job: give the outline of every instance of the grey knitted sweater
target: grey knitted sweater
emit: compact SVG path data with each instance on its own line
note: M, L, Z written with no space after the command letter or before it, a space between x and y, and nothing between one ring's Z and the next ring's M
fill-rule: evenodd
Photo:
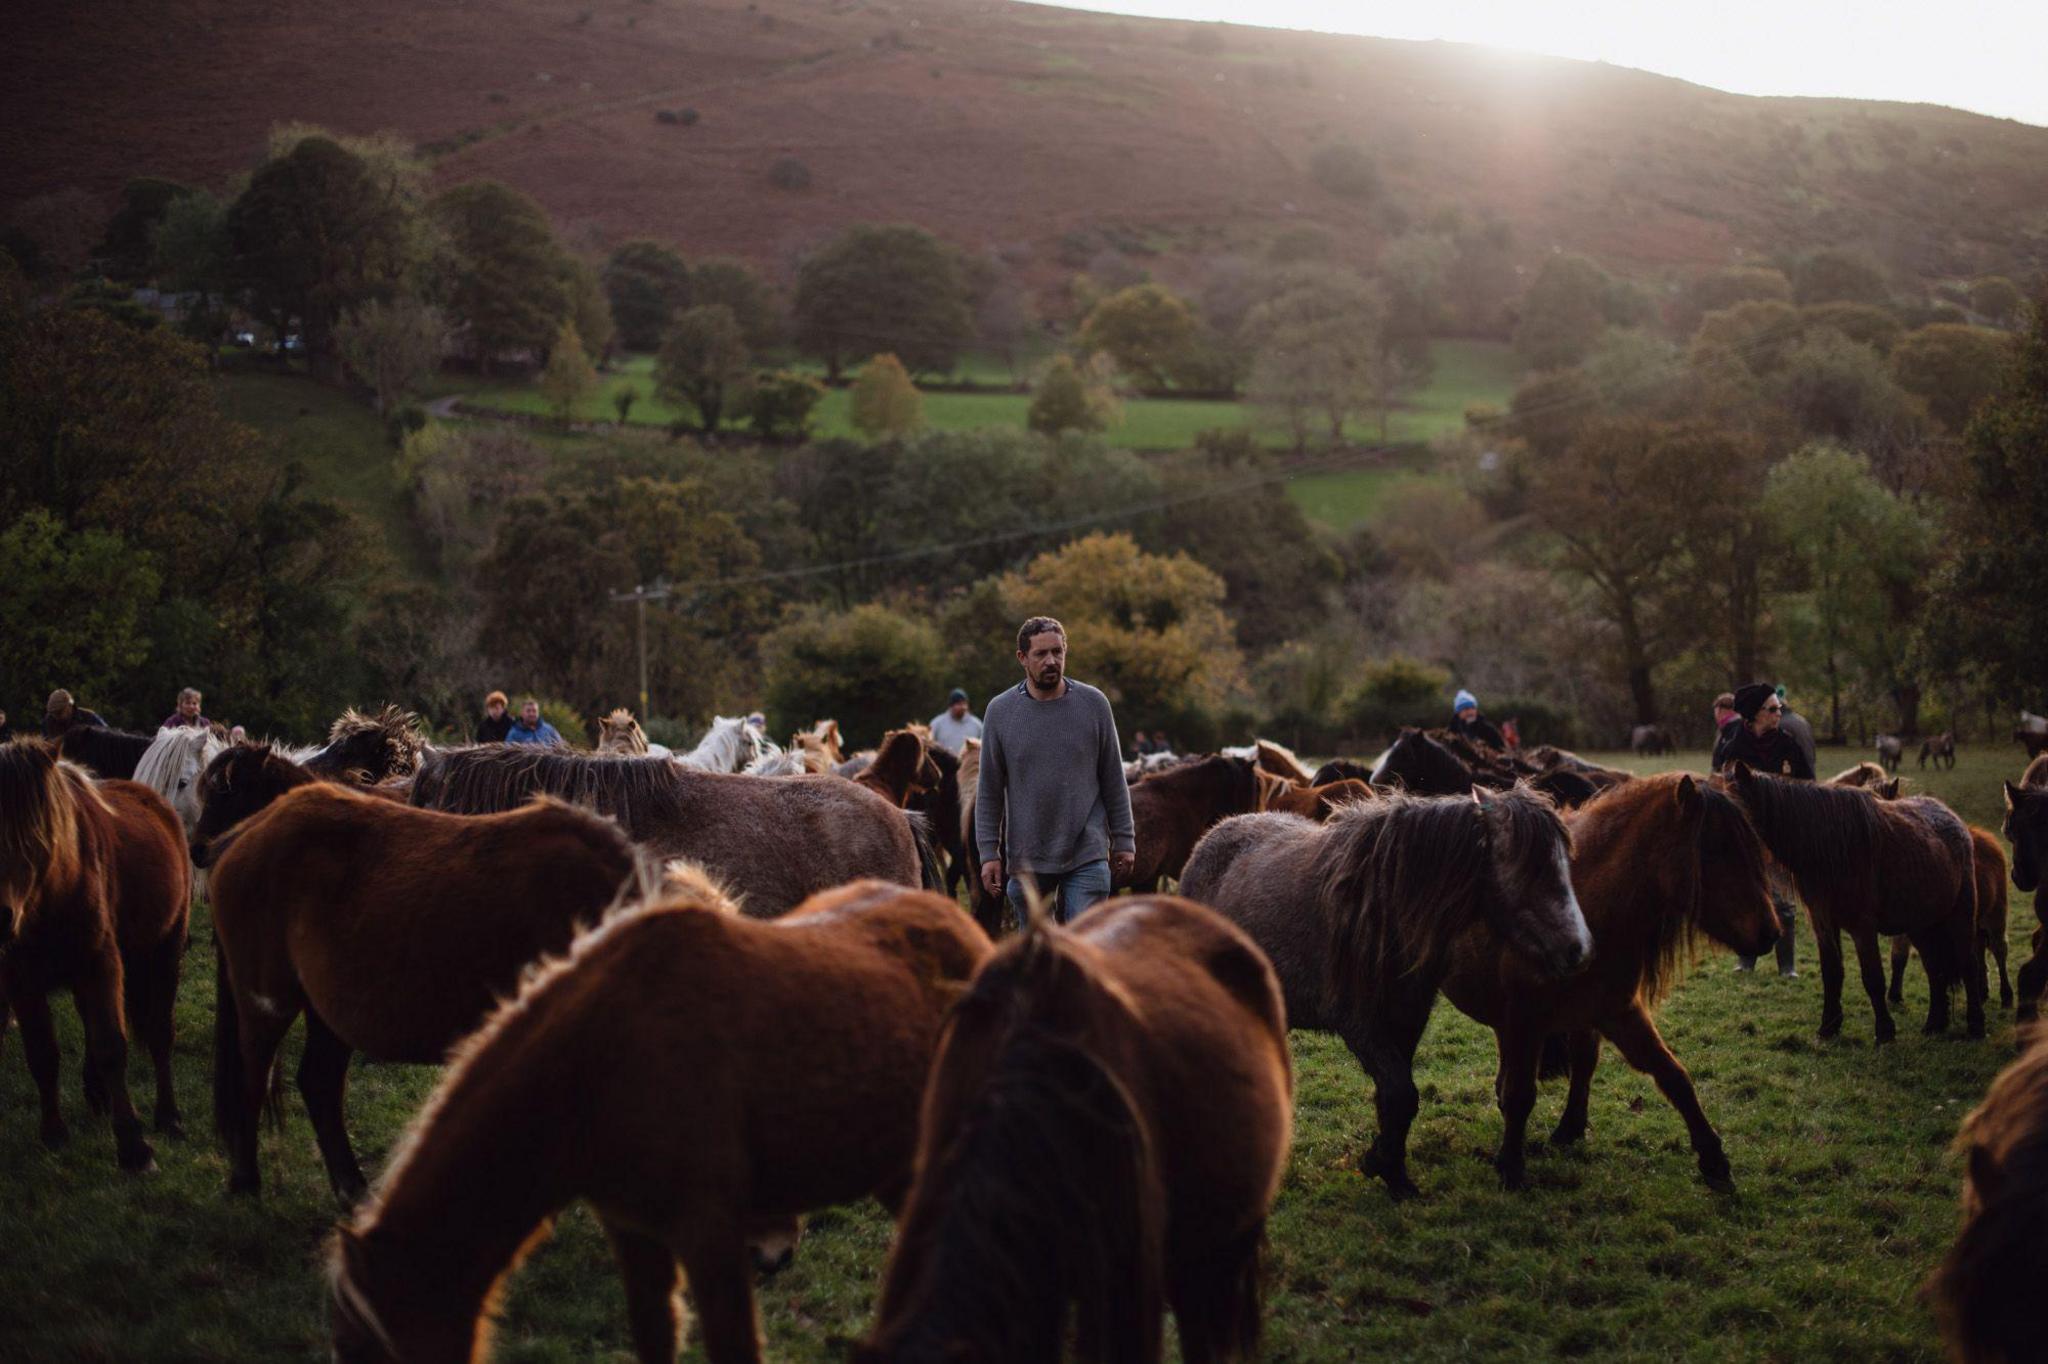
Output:
M1035 700L1022 682L990 700L985 712L975 818L977 842L985 859L1001 846L1008 874L1060 875L1119 851L1135 850L1134 824L1116 727L1107 696L1092 686L1068 678L1064 694L1049 701Z

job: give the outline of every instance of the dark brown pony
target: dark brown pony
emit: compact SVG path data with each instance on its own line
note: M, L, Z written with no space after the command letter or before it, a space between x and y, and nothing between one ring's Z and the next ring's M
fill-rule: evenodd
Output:
M1334 759L1322 765L1312 776L1310 784L1318 786L1342 780L1352 779L1370 783L1373 765L1348 759Z
M1874 1038L1880 1044L1891 1041L1897 1032L1888 1009L1879 935L1907 934L1921 954L1933 986L1925 1032L1939 1033L1948 1027L1951 989L1960 980L1966 994L1966 1024L1970 1037L1984 1036L1985 971L1978 936L1974 855L1968 827L1945 804L1925 795L1883 802L1864 790L1781 778L1753 772L1739 760L1720 781L1745 807L1774 858L1792 872L1812 923L1822 967L1824 1004L1819 1036L1832 1039L1841 1030L1844 969L1839 934L1850 933L1874 1016Z
M777 922L748 921L703 889L618 914L576 943L567 960L545 966L465 1044L397 1152L376 1196L341 1233L332 1259L334 1356L344 1362L480 1359L496 1290L569 1202L589 1201L608 1232L621 1272L636 1356L647 1364L672 1364L679 1344L677 1265L681 1261L712 1364L760 1358L746 1240L750 1225L876 1194L893 1209L911 1182L921 1096L946 1012L990 949L986 937L949 901L894 885L867 880L820 895Z
M332 726L326 745L302 759L302 765L316 776L368 786L414 774L427 748L426 737L418 716L390 704L369 716L349 708Z
M1919 755L1919 766L1924 769L1932 757L1937 768L1941 768L1945 759L1947 768L1953 771L1956 761L1956 743L1953 731L1945 731L1924 740Z
M110 1104L119 1165L143 1171L155 1163L127 1087L127 1030L132 1023L149 1049L156 1077L155 1127L175 1136L182 1132L171 1069L175 999L188 928L190 876L179 818L153 790L128 780L94 781L38 739L0 746L0 1038L10 1007L19 1019L27 1063L40 1095L42 1141L55 1148L69 1139L58 1095L59 1054L47 997L55 990L70 988L86 1035L86 1099L95 1111Z
M1239 758L1211 756L1151 775L1129 789L1136 840L1136 861L1130 877L1117 883L1140 893L1152 893L1163 879L1179 877L1190 853L1207 830L1226 817L1255 812L1259 807L1259 773L1252 762Z
M1986 830L1970 825L1977 900L1978 935L1981 948L1989 952L1998 969L2001 1007L2012 1007L2016 996L2008 970L2008 862L1999 839ZM1895 1005L1903 1004L1903 979L1911 952L1910 938L1896 935L1892 940L1889 1002Z
M1701 1172L1716 1189L1734 1187L1721 1140L1704 1113L1688 1073L1659 1035L1652 1013L1703 936L1749 955L1766 952L1779 932L1765 877L1766 853L1748 819L1733 799L1684 773L1664 773L1617 786L1566 818L1572 836L1571 879L1594 942L1593 964L1582 974L1561 980L1536 980L1498 937L1483 930L1468 931L1456 946L1442 992L1459 1010L1496 1031L1500 1061L1496 1090L1506 1127L1495 1164L1507 1188L1522 1187L1527 1123L1535 1099L1540 1057L1546 1035L1567 1033L1572 1088L1552 1142L1576 1142L1586 1131L1590 1085L1604 1035L1633 1067L1651 1077L1685 1122Z
M1395 794L1339 807L1324 825L1280 813L1226 819L1204 838L1182 873L1182 893L1214 906L1249 934L1271 960L1283 988L1290 1028L1336 1032L1374 1080L1379 1132L1359 1163L1365 1175L1383 1177L1395 1198L1417 1192L1406 1170L1406 1138L1419 1104L1412 1063L1457 938L1482 922L1528 958L1528 969L1549 977L1568 976L1583 967L1594 945L1570 883L1567 829L1548 800L1523 786L1498 794L1479 787L1466 797L1424 798Z
M940 784L942 774L930 755L926 739L910 729L900 729L888 733L863 769L850 777L854 782L874 792L898 808L904 807L912 796L930 791Z
M907 815L873 792L835 776L764 777L692 770L660 757L592 755L529 746L483 745L431 751L412 784L411 801L418 807L468 814L516 810L537 794L551 795L615 818L633 840L661 859L679 858L698 863L741 898L743 912L761 918L782 914L817 892L863 876L919 886L922 866L916 835Z
M352 1201L365 1185L345 1129L344 1100L347 1066L354 1051L388 1062L436 1063L518 984L521 970L543 954L565 950L579 926L595 922L635 869L634 851L611 821L549 800L496 816L467 818L416 809L316 780L290 791L212 843L212 906L218 953L214 1102L216 1123L232 1158L231 1192L258 1192L257 1124L273 1062L295 1017L306 1014L306 1041L297 1079L336 1194Z
M153 737L110 728L74 725L63 733L57 743L57 756L83 766L102 779L132 779L141 758L153 741Z
M1186 1361L1246 1358L1255 1352L1260 1323L1260 1262L1266 1216L1287 1162L1292 1080L1281 994L1271 968L1246 936L1206 908L1172 897L1104 901L1062 931L1038 915L982 968L946 1026L923 1107L915 1182L901 1218L873 1333L853 1357L868 1364L1018 1364L1062 1358L1070 1306L1077 1318L1074 1355L1081 1360L1144 1364L1161 1359L1162 1313L1171 1307Z
M1376 799L1380 793L1367 782L1354 779L1341 780L1313 786L1298 786L1288 783L1268 788L1262 806L1263 811L1299 815L1320 822L1327 820L1337 806L1351 801Z
M2028 1022L2036 1018L2043 991L2048 988L2048 914L2044 914L2041 886L2044 867L2048 867L2048 753L2032 759L2018 784L2003 783L2007 811L2001 831L2013 847L2011 879L2021 892L2033 893L2037 926L2032 936L2032 953L2018 973L2018 1019Z
M211 841L272 803L288 791L323 780L354 786L347 776L324 778L276 752L270 744L244 744L222 751L201 774L199 785L200 816L191 837L190 856L196 866L206 869L211 859ZM364 794L405 804L406 791L403 784L355 787Z
M1875 762L1864 760L1828 779L1828 784L1866 789L1881 799L1894 800L1901 794L1902 780L1889 774L1883 766Z
M2044 1351L2039 1295L2042 1264L2048 1263L2048 1041L2037 1039L1993 1081L1984 1101L1963 1120L1954 1145L1964 1155L1963 1224L1952 1247L1924 1287L1953 1358L1967 1364L2015 1364L2042 1359Z

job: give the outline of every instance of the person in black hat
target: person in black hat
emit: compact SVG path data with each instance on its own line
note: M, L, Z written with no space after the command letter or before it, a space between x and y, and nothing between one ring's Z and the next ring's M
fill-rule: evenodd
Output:
M1733 700L1736 716L1723 727L1713 753L1713 768L1718 772L1738 760L1761 772L1814 781L1814 762L1781 724L1785 705L1774 684L1758 682L1736 690ZM1774 861L1769 866L1770 893L1782 928L1775 949L1780 976L1796 978L1794 930L1797 922L1796 889L1788 872ZM1753 971L1757 958L1738 954L1737 971Z
M970 738L979 739L983 732L983 722L970 713L968 693L963 689L956 687L949 694L947 709L936 716L929 723L933 742L958 756L963 750L965 741Z

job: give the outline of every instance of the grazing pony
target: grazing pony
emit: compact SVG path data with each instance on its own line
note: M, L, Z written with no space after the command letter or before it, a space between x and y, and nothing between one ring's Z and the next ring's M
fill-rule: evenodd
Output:
M59 757L83 766L102 779L133 779L138 764L153 742L153 736L109 728L73 725L57 740L57 753Z
M921 882L921 859L911 820L885 799L851 782L828 776L769 778L697 771L667 759L584 754L527 746L482 745L434 751L414 780L409 797L415 806L471 815L517 809L537 794L551 795L615 818L633 840L660 858L695 861L742 897L744 912L763 918L783 914L816 892L865 875L913 887Z
M1979 946L1990 954L1998 969L2001 1007L2012 1007L2016 995L2008 971L2008 862L1998 838L1982 828L1970 825L1976 885ZM1891 944L1891 970L1888 1000L1893 1005L1903 1004L1903 977L1912 951L1909 938L1895 935Z
M1136 843L1135 863L1129 877L1118 883L1141 893L1152 893L1164 878L1179 878L1190 853L1210 827L1229 816L1252 813L1260 808L1260 772L1247 760L1216 755L1204 758L1147 777L1129 790Z
M916 1178L901 1218L872 1335L852 1355L859 1364L1026 1363L1062 1358L1070 1306L1075 1316L1074 1355L1081 1360L1152 1364L1162 1358L1162 1314L1170 1307L1178 1323L1181 1357L1193 1362L1253 1356L1260 1328L1260 1267L1266 1217L1285 1168L1290 1140L1291 1076L1281 993L1270 966L1248 938L1209 909L1174 897L1107 900L1062 931L1032 912L1022 934L986 962L947 1022L922 1108Z
M1963 1119L1954 1145L1965 1157L1961 1203L1964 1222L1953 1245L1924 1286L1952 1357L1966 1364L2012 1364L2043 1357L2039 1291L2041 1265L2048 1260L2048 1042L2036 1040L1994 1079L1983 1102Z
M2044 988L2048 988L2048 915L2044 915L2041 888L2044 867L2048 867L2048 753L2032 759L2018 784L2003 783L2007 811L2001 832L2013 846L2011 881L2020 891L2034 894L2037 925L2032 938L2032 955L2018 973L2018 1017L2022 1022L2035 1019Z
M187 841L194 835L202 811L201 779L208 764L226 749L226 743L207 727L162 728L137 764L134 780L158 792L179 816Z
M19 1019L26 1060L40 1097L42 1142L56 1148L68 1140L58 1092L59 1054L47 996L69 987L85 1033L86 1099L95 1112L110 1103L118 1164L128 1171L152 1169L155 1159L131 1100L126 1075L128 1027L134 1025L149 1049L156 1076L155 1128L161 1133L182 1134L171 1069L175 998L188 928L190 872L182 847L177 817L151 789L125 779L96 782L39 739L0 745L0 1038L10 1007Z
M2024 748L2030 761L2048 750L2048 717L2039 716L2022 709L2020 713L2020 725L2014 729L2014 737Z
M1874 1040L1881 1045L1894 1039L1897 1030L1886 1006L1886 984L1878 936L1906 934L1920 951L1933 987L1925 1032L1939 1033L1948 1027L1951 989L1960 979L1966 995L1966 1024L1970 1037L1984 1037L1985 972L1978 934L1975 857L1968 827L1945 804L1925 795L1881 802L1866 790L1786 779L1754 772L1739 760L1718 781L1744 805L1774 858L1791 872L1809 912L1821 961L1824 999L1819 1037L1832 1038L1841 1031L1844 969L1839 935L1847 930L1855 945L1862 979L1874 1012Z
M947 1011L990 950L986 936L943 898L868 880L825 893L773 924L735 917L729 904L703 888L618 913L576 942L567 959L544 966L458 1050L442 1082L399 1146L376 1195L340 1233L330 1261L335 1359L346 1362L480 1359L493 1302L503 1281L569 1203L586 1199L605 1227L619 1263L636 1358L672 1364L680 1342L676 1265L681 1262L712 1364L760 1358L747 1245L750 1226L875 1194L894 1209L911 1183L921 1097Z
M650 745L641 726L629 710L619 707L598 720L598 734L594 749L596 753L630 756L647 755L650 751Z
M1597 788L1604 789L1633 780L1635 775L1625 770L1609 767L1589 761L1570 751L1551 745L1540 745L1525 752L1522 761L1534 773L1542 772L1569 771L1587 777Z
M433 1064L517 985L522 969L545 953L564 951L580 925L595 923L636 868L632 847L616 826L604 818L547 800L496 816L466 818L416 809L316 779L288 792L210 845L218 995L213 1086L216 1125L231 1155L231 1193L258 1193L257 1122L284 1035L302 1012L307 1035L297 1078L333 1189L347 1202L361 1195L365 1184L347 1135L343 1105L348 1062L357 1049L378 1060Z
M1407 1134L1419 1106L1412 1062L1456 940L1470 927L1483 923L1525 958L1524 969L1548 979L1568 976L1584 966L1594 944L1571 884L1567 829L1546 797L1521 786L1499 794L1478 787L1465 797L1426 798L1397 793L1340 807L1324 825L1281 813L1227 819L1203 838L1184 870L1180 890L1237 922L1270 957L1284 989L1289 1027L1337 1032L1375 1082L1379 1132L1359 1163L1363 1174L1382 1177L1395 1198L1418 1192L1406 1169Z
M372 716L348 708L332 727L326 744L298 761L316 776L368 786L414 774L429 746L419 716L388 703Z
M1735 800L1685 773L1664 773L1614 788L1565 818L1572 837L1571 880L1594 942L1593 963L1583 974L1562 980L1536 980L1497 936L1482 929L1469 930L1455 946L1442 993L1459 1009L1496 1032L1500 1060L1497 1094L1505 1125L1495 1164L1506 1187L1521 1188L1524 1178L1524 1144L1546 1036L1566 1033L1572 1085L1553 1143L1576 1142L1586 1131L1590 1085L1604 1035L1633 1067L1651 1077L1685 1122L1701 1173L1716 1189L1734 1187L1721 1140L1704 1114L1688 1073L1659 1035L1652 1013L1703 935L1750 956L1767 951L1779 932L1766 881L1764 848Z
M1649 724L1634 726L1631 731L1630 744L1632 752L1637 756L1658 756L1676 753L1676 745L1669 733L1660 725Z
M1874 745L1879 763L1887 773L1896 773L1901 763L1904 749L1902 739L1896 734L1880 734L1876 736Z
M1953 770L1956 762L1956 741L1952 731L1945 731L1924 740L1919 755L1919 767L1925 769L1931 756L1937 769L1942 768L1944 759L1949 770Z

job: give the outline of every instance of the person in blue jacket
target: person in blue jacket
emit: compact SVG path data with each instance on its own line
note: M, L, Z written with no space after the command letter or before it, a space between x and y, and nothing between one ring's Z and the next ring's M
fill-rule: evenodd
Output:
M538 704L535 699L527 698L522 703L518 721L514 723L506 734L505 742L509 744L534 744L552 746L561 746L563 741L558 731L550 724L541 718Z

